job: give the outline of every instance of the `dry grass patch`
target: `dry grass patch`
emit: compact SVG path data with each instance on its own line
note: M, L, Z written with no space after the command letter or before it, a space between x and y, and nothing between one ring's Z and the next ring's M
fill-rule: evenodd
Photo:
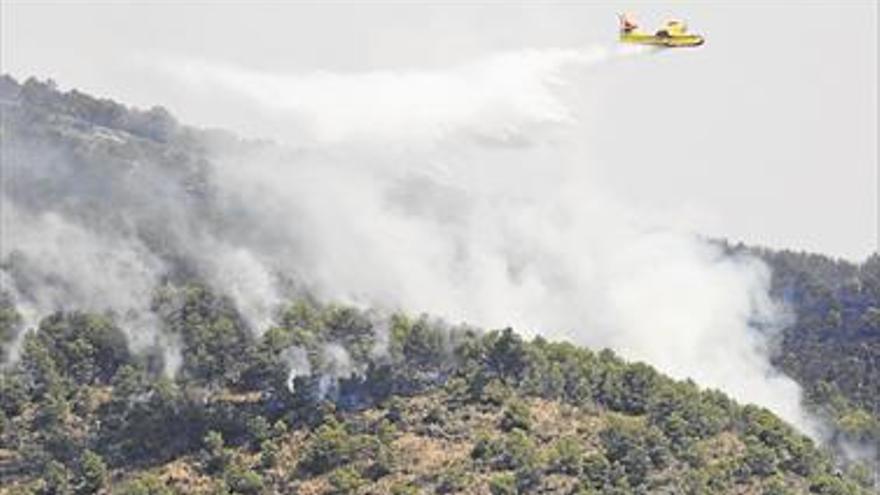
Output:
M468 457L473 445L468 442L454 442L430 437L420 436L410 433L403 433L393 444L398 459L405 471L413 473L425 473L436 472L446 469L456 462Z

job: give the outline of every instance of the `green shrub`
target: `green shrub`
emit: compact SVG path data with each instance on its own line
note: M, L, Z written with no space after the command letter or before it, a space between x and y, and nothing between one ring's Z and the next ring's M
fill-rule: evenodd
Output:
M528 431L531 427L531 413L527 404L521 400L510 400L501 418L500 426L502 430L508 432L516 428Z
M77 493L82 494L94 494L101 490L107 482L108 478L108 472L107 467L102 458L97 454L87 449L82 455L80 462L80 471L79 482L77 488Z
M203 447L201 455L206 473L216 473L224 471L231 461L232 454L228 449L224 447L224 440L221 433L214 431L209 431L205 436L203 440Z
M784 478L777 476L768 480L763 489L762 495L795 495L796 492L786 484Z
M279 447L273 440L264 440L260 445L260 465L264 468L271 468L277 465L279 453Z
M126 483L119 488L113 491L121 495L172 495L173 491L167 487L164 481L157 476L150 474L146 474Z
M583 448L579 439L568 437L562 437L553 444L548 456L548 467L551 472L559 473L574 476L580 476L583 469Z
M254 471L240 465L233 465L228 468L224 477L226 483L229 489L234 493L245 495L256 495L262 491L264 484L261 476Z
M316 430L300 463L300 467L313 474L322 474L344 465L352 460L355 449L353 440L343 427L332 417Z
M71 482L71 474L67 467L56 461L51 461L47 466L44 473L43 493L46 495L69 495L73 493Z
M440 494L461 493L472 479L468 472L466 467L458 465L451 467L440 473L436 489L436 493Z
M777 473L778 461L777 452L752 436L747 439L747 447L745 457L745 461L750 470L750 472L759 476L769 476Z
M364 481L356 469L352 467L342 467L333 471L328 478L334 494L340 495L354 493L358 488L364 484Z
M517 492L517 488L516 479L514 475L508 473L504 473L493 476L489 483L489 488L492 495L515 495Z
M584 457L583 464L583 472L582 477L588 486L595 488L601 488L611 482L611 473L612 467L610 461L602 453L594 452Z
M400 482L393 484L390 490L392 495L416 495L420 492L417 487L409 483L405 482Z
M860 492L857 487L835 476L825 474L814 477L810 480L810 493L820 495L856 495Z

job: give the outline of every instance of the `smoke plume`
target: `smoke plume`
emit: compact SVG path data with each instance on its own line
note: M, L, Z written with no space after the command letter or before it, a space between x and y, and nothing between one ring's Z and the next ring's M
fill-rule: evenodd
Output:
M809 434L815 431L800 405L800 388L769 365L770 337L786 315L768 298L769 270L756 259L729 256L688 229L688 219L663 212L647 212L620 201L595 177L574 124L583 119L601 119L600 115L578 115L566 102L566 92L588 91L583 75L645 52L598 48L586 50L537 50L499 55L442 70L348 73L270 74L200 61L173 61L161 66L183 90L229 108L232 129L266 129L281 145L257 147L235 153L215 151L209 168L198 173L216 211L205 213L193 207L169 172L147 172L127 196L109 203L119 221L102 223L107 235L68 202L51 215L15 227L32 233L62 229L68 220L77 225L71 235L86 264L112 250L108 272L71 276L89 283L65 285L72 299L37 290L39 305L74 303L94 304L95 294L113 291L122 300L103 303L137 311L135 300L166 269L150 254L158 250L184 253L217 288L232 296L257 333L264 330L278 301L284 300L282 280L293 279L321 299L441 316L447 320L494 328L511 325L521 331L596 347L611 347L628 358L645 361L678 378L692 378L703 386L719 388L740 400L764 405ZM29 246L27 233L14 249L39 262L38 273L66 275L69 265L53 266L51 259L70 260L59 246L42 241ZM172 245L149 246L121 227L132 224L169 230ZM312 372L304 352L293 348L286 356L292 378ZM331 377L350 372L340 348L325 353L337 366Z
M294 380L298 377L311 375L311 366L306 351L299 347L294 346L284 351L281 355L282 361L286 363L288 367L287 389L292 393L294 392Z

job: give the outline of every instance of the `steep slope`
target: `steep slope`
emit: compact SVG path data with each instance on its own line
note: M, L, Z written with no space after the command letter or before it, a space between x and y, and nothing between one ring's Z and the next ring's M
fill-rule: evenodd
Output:
M21 363L2 374L3 450L4 492L93 493L108 489L115 493L440 493L861 493L867 490L839 473L829 458L810 441L764 409L738 405L717 391L702 391L693 383L671 381L644 364L627 364L609 351L598 353L537 339L527 343L510 330L485 333L397 315L387 320L349 308L294 302L276 327L258 340L249 336L225 313L231 309L203 288L188 287L165 322L180 332L184 365L175 383L149 371L149 356L129 354L121 331L105 316L71 313L53 315L26 338Z

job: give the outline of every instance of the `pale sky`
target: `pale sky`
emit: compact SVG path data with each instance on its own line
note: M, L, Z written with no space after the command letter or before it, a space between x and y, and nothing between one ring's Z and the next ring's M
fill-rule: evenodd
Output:
M165 105L185 123L237 129L236 122L215 106L183 93L155 68L157 60L197 59L270 73L343 72L438 69L503 52L548 48L574 48L615 44L617 11L634 12L648 29L670 16L685 18L693 31L706 35L705 46L684 52L667 52L593 71L572 89L584 142L583 154L615 193L648 209L683 209L707 218L700 228L706 234L749 243L808 250L860 261L878 248L877 96L877 3L873 0L838 2L508 2L203 2L28 2L2 1L2 71L22 80L30 76L55 79L62 89L74 88L137 106Z

